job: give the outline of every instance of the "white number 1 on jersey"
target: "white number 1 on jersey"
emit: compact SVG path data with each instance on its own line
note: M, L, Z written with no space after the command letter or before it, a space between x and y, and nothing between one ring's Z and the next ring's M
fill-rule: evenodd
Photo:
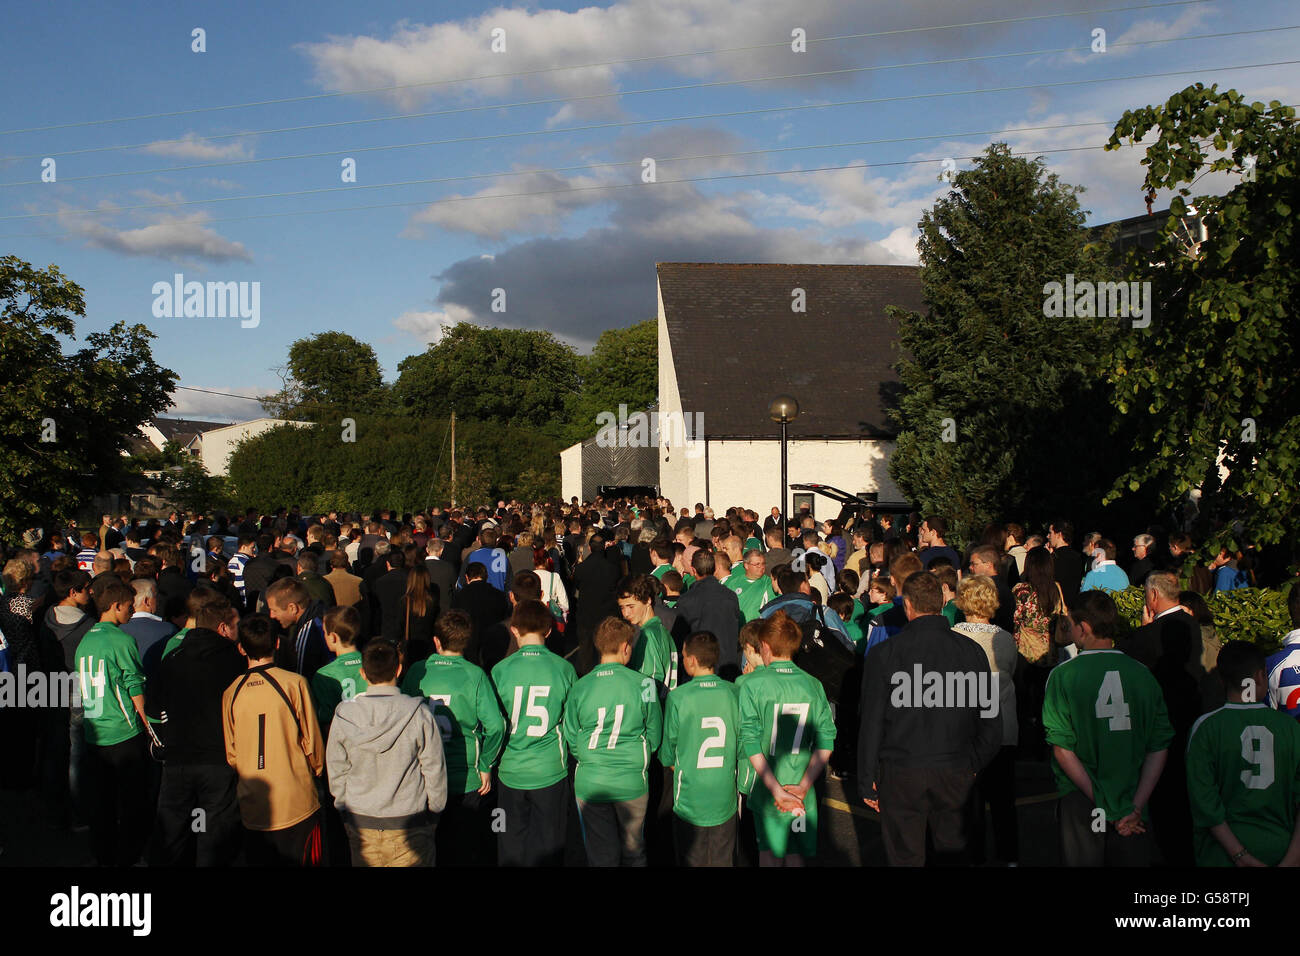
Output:
M1109 730L1114 731L1126 731L1131 729L1130 708L1124 699L1119 671L1106 671L1100 686L1095 708L1095 714L1098 719L1109 719Z

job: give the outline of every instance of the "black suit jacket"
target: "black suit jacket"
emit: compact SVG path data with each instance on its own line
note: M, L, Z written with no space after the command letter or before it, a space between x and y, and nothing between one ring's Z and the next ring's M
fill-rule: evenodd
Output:
M578 564L573 575L575 592L572 598L573 614L580 637L589 637L594 634L597 624L607 616L619 616L615 593L620 573L618 566L601 554L593 554Z
M467 611L471 619L471 639L464 656L473 663L483 666L483 631L511 614L511 607L507 595L484 580L475 580L455 592L452 599L452 608Z
M1066 602L1068 605L1079 592L1084 574L1084 558L1081 552L1072 547L1062 547L1053 552L1054 577L1061 587Z
M1176 610L1140 627L1119 645L1121 650L1153 670L1167 651L1182 657L1185 649L1186 657L1180 662L1194 679L1204 674L1201 666L1202 644L1200 626L1192 616L1181 610Z
M425 566L430 576L440 609L449 609L457 575L455 566L449 561L440 559L425 558Z
M685 591L676 602L676 611L686 620L691 632L709 631L718 639L720 647L717 674L732 680L739 672L738 634L744 620L739 608L737 595L711 575L698 581Z

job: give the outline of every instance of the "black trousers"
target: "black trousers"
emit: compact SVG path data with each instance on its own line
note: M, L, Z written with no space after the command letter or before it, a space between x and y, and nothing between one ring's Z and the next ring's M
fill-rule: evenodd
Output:
M1015 757L1018 747L1011 745L1001 747L988 766L978 773L969 806L968 833L971 839L972 862L982 865L985 861L985 803L992 822L995 857L1002 862L1018 862L1018 821L1015 802Z
M246 861L250 867L317 867L325 865L323 845L323 815L319 807L313 814L296 824L279 830L263 831L244 829Z
M242 830L236 793L237 775L229 766L212 764L168 764L163 768L156 821L152 862L158 866L205 867L230 866L239 853Z
M467 793L449 794L446 807L439 818L435 834L436 858L438 867L453 866L475 867L496 865L496 843L491 828L493 804L490 793L487 797L472 791ZM471 770L471 774L477 777L477 771Z
M499 783L498 796L499 821L493 820L492 830L496 833L499 866L563 866L570 802L570 787L567 777L550 786L531 790L515 789Z
M1114 828L1115 821L1106 820L1095 812L1094 803L1077 790L1064 795L1058 803L1057 812L1063 865L1074 867L1141 867L1150 865L1151 843L1147 833L1122 837Z
M673 819L673 828L678 867L733 867L736 848L737 816L733 816L723 824L707 827L695 825L674 814Z
M86 788L89 800L92 849L97 863L102 866L131 866L138 862L147 840L151 824L153 808L150 804L150 760L144 734L107 747L87 743L85 756Z
M965 828L966 804L976 776L969 769L914 768L882 763L878 785L883 842L888 863L894 866L924 866L926 861L926 838L928 829L936 851L944 853L958 852L966 849L967 839Z

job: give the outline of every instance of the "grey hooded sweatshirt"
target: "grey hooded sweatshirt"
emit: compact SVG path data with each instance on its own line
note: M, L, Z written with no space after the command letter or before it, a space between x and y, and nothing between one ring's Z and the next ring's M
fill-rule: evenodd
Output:
M447 801L447 778L441 737L426 699L403 695L395 685L370 686L365 693L339 705L332 720L326 754L329 785L342 819L362 829L406 829L436 822L436 815L444 809Z

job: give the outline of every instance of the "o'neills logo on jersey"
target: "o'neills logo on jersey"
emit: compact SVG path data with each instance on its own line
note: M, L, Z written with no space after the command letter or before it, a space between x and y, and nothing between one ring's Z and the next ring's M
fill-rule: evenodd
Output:
M151 894L146 892L124 893L82 893L75 884L68 893L58 893L51 897L50 925L57 928L98 928L121 927L131 928L135 936L148 936L151 931Z
M683 448L687 458L697 458L703 455L703 412L638 412L628 415L628 405L620 404L617 413L604 411L597 414L595 420L597 428L596 445L602 448Z
M209 318L240 317L242 328L256 328L260 323L260 281L199 282L195 281L185 282L183 273L176 273L172 284L162 281L154 283L151 290L155 297L152 307L152 315L157 318L175 318L186 317Z
M966 709L979 707L981 717L997 716L999 709L998 681L999 675L995 672L954 672L924 671L921 664L917 662L911 672L903 671L895 672L891 677L892 690L889 703L896 708L937 708Z

